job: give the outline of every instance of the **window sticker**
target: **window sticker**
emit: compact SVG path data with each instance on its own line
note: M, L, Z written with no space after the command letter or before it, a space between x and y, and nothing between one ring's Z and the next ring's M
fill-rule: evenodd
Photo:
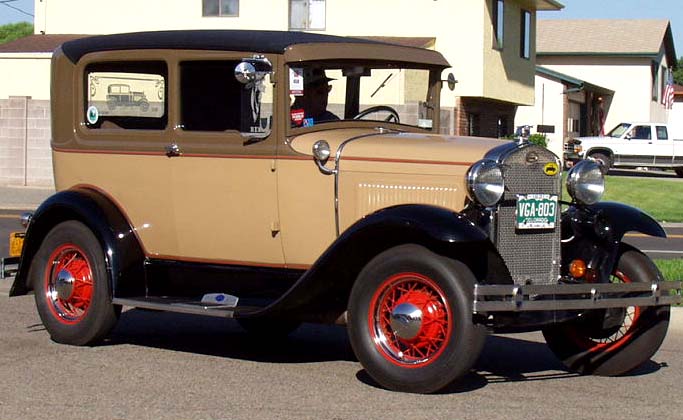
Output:
M296 126L300 126L304 121L304 109L292 109L290 112L292 123Z
M303 127L310 127L314 126L314 119L312 118L305 118L303 121Z
M99 112L97 107L93 105L93 106L88 107L86 114L86 118L88 123L91 124L96 124L99 118Z
M290 94L296 96L303 96L304 87L303 68L289 68L289 84Z

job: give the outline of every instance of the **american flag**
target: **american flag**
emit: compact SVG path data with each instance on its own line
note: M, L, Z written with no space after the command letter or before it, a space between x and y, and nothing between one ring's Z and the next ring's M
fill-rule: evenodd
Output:
M667 72L667 80L666 85L662 99L662 103L666 109L672 109L674 101L674 89L673 72L669 69Z

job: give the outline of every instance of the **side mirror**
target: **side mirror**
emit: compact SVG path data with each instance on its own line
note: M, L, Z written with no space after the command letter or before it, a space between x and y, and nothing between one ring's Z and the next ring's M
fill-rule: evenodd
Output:
M234 71L235 77L239 82L243 84L247 84L251 83L256 80L256 70L254 66L250 63L246 62L241 62L236 66Z
M242 84L249 85L253 83L262 81L266 76L272 72L272 65L266 57L258 55L256 55L251 58L245 58L235 67L234 74L236 79Z

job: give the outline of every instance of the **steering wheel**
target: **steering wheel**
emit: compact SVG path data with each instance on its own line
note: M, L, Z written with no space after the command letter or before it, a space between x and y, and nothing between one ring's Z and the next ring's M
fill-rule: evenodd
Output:
M377 106L373 106L364 110L360 112L352 118L355 120L361 119L369 114L379 112L386 112L390 114L383 120L388 122L392 121L396 123L400 123L400 118L398 113L393 107L382 105Z

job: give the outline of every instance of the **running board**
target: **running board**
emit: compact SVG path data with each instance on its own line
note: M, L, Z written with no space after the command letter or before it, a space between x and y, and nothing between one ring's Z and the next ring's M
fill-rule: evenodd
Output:
M145 309L199 315L226 318L233 318L234 314L237 309L243 310L248 308L238 307L238 297L224 294L212 294L205 295L201 301L173 298L151 297L125 298L114 298L111 303L119 305Z

